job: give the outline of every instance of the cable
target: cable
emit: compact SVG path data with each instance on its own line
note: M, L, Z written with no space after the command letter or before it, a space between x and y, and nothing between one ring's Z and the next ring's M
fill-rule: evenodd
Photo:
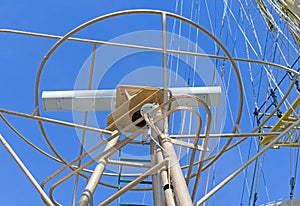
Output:
M295 159L296 157L295 162L294 174L292 178L291 176L290 183L291 190L290 193L290 199L293 199L294 193L294 189L296 184L297 176L298 165L299 159L299 148L297 148L297 153Z
M257 171L258 159L258 157L255 161L255 165L253 171L252 181L251 185L249 198L248 201L248 206L250 206L253 192L255 179ZM258 153L260 149L260 148L258 145L257 152Z
M283 76L279 82L275 87L273 90L275 92L281 84L286 77L287 77L289 73L287 71L284 76ZM263 103L258 109L258 112L260 112L262 108L266 105L267 101L271 98L271 95L267 96L267 98ZM293 68L299 60L300 58L300 54L296 59L291 66L291 68ZM260 121L263 117L265 112L266 113L268 111L268 110L264 112L260 117L258 121ZM300 71L300 67L296 70L299 71Z

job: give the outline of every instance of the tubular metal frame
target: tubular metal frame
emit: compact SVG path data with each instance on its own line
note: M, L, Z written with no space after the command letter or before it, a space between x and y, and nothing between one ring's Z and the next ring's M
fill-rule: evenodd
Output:
M127 10L98 17L79 26L64 36L53 35L5 29L0 29L0 32L19 34L56 39L60 39L48 52L40 65L36 79L35 92L35 104L34 115L25 114L8 110L0 109L0 116L5 123L21 138L28 144L35 149L50 158L65 165L63 167L43 181L41 185L43 189L45 184L67 168L72 169L72 172L52 185L50 189L50 199L57 205L53 197L53 192L56 186L63 182L74 174L78 174L86 178L89 178L80 171L93 172L85 168L95 160L92 160L82 165L75 166L74 164L84 158L91 152L97 149L105 143L105 140L89 151L80 155L68 164L53 146L44 129L42 122L49 122L55 124L72 127L95 132L111 135L106 141L113 139L118 134L114 134L110 131L87 126L66 122L43 117L40 116L39 95L40 78L43 71L48 60L54 52L65 40L95 44L93 45L101 44L113 46L124 47L159 52L163 54L164 68L164 72L163 76L166 78L166 70L167 66L166 62L167 54L171 53L176 54L181 54L228 60L231 62L237 79L239 91L239 105L238 114L235 120L235 125L239 125L243 107L243 100L242 81L238 70L235 61L254 63L275 67L293 73L295 76L286 93L276 107L262 123L250 133L243 133L235 134L236 127L233 128L233 132L229 134L213 134L209 135L211 120L210 109L198 99L205 108L208 115L207 129L205 134L200 135L200 130L193 136L182 136L170 135L171 138L194 138L194 147L192 150L191 164L180 167L183 169L188 168L187 185L191 178L196 177L196 181L194 187L192 197L194 198L196 193L197 185L200 179L200 174L211 165L225 152L233 148L245 140L250 137L276 135L278 136L247 162L205 196L197 202L197 206L201 204L238 174L241 171L270 147L278 140L282 138L289 129L282 133L273 132L260 134L256 132L266 124L288 97L300 73L287 67L275 63L258 60L238 58L239 57L232 57L223 44L214 36L202 27L187 19L178 15L167 12L155 10ZM165 33L166 21L166 17L171 17L187 23L193 26L204 33L210 38L215 41L227 56L223 56L183 51L170 50L165 47L166 40L163 34L163 48L146 47L137 45L123 44L96 40L77 38L71 37L81 30L93 24L106 19L128 14L153 14L162 16L162 29ZM57 158L52 156L35 146L17 131L5 118L1 113L37 120L41 131L46 142ZM213 138L215 137L224 137L229 138L221 150L216 154L204 159L204 150L201 153L200 161L194 163L195 154L197 147L199 138L204 138L204 143L203 148L205 149L207 144L208 138ZM165 165L167 161L166 160L152 167L143 174L122 174L130 176L139 176L134 183L124 186L115 196L132 189L135 190L148 190L152 188L137 189L132 187L136 184L151 171L156 171L160 168ZM135 134L117 143L116 148L121 148L132 141L138 134ZM175 111L183 109L188 110L197 116L198 114L192 110L187 108L181 107L166 112L163 116L165 118ZM145 165L132 164L120 161L120 162L108 160L108 163L117 164L126 164L132 166L136 166L145 167ZM160 108L171 103L177 98L172 98L169 100L165 99L164 104ZM243 137L243 138L230 146L231 140L235 137ZM99 155L98 157L109 156L113 152L110 150ZM191 174L192 167L198 165L197 173ZM291 129L299 124L299 120L289 127ZM116 186L100 182L98 183L114 188ZM178 98L196 98L187 95ZM117 175L112 173L105 173L104 175L112 176ZM164 89L167 90L166 80L164 80ZM199 116L198 120L201 128L201 119ZM203 166L205 161L209 162ZM112 198L106 200L108 203Z
M238 125L240 121L242 112L243 102L242 81L237 67L232 57L225 47L217 38L204 28L199 25L188 19L172 13L156 10L128 10L126 11L122 11L113 13L98 17L87 22L79 26L71 31L59 40L48 52L43 59L43 60L39 67L36 79L35 94L35 108L37 108L37 115L40 115L39 98L39 88L40 78L45 65L48 60L55 50L65 41L73 35L90 25L106 19L118 16L130 14L152 14L159 15L167 17L172 17L179 20L183 21L193 26L201 31L218 44L218 46L222 49L233 66L238 83L239 91L239 105L238 114L234 125ZM47 143L51 149L58 157L60 159L64 162L65 161L52 145L51 142L47 136L41 121L39 123L40 129ZM230 138L225 146L227 147L230 144L231 140ZM164 49L159 50L164 54ZM166 55L162 57L166 60ZM232 131L235 132L235 127ZM163 26L163 21L162 24Z

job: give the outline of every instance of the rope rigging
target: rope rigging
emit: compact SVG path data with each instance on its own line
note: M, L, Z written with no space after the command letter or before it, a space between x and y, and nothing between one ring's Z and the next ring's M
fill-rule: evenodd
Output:
M219 178L223 178L223 175L227 173L231 173L231 169L235 166L240 164L246 167L241 167L241 170L234 173L237 174L241 171L243 172L242 181L235 185L233 185L239 189L243 186L241 191L237 194L234 194L238 199L241 192L241 197L240 204L243 205L243 201L247 203L249 198L249 202L248 206L253 205L259 205L261 201L265 201L265 199L269 198L267 193L267 198L264 197L265 194L261 192L264 183L266 184L264 177L264 170L266 175L268 170L264 168L264 159L258 155L260 155L264 148L258 144L258 139L254 136L262 136L262 134L256 134L255 132L251 133L251 129L255 128L255 124L260 126L263 116L269 115L265 112L274 108L280 107L276 112L278 118L284 117L284 110L281 105L281 101L282 96L286 97L281 90L284 91L286 82L294 81L288 85L289 89L294 89L294 85L299 93L300 91L300 85L297 74L293 76L293 73L289 72L284 73L284 70L277 70L273 69L272 62L275 69L275 61L278 67L284 69L282 65L287 65L297 57L293 64L289 68L295 67L299 65L300 56L292 55L288 52L284 46L290 46L280 42L286 40L284 35L280 33L282 31L277 28L276 22L272 23L273 19L272 14L271 15L264 4L260 9L264 9L265 15L266 13L265 19L269 25L269 29L276 29L277 34L275 33L271 38L268 31L267 35L265 33L261 35L260 25L256 22L257 18L256 14L251 15L251 1L245 0L239 0L240 5L231 0L224 0L224 9L223 14L216 9L220 2L214 1L215 11L211 10L211 1L206 0L202 1L203 9L201 12L208 17L202 20L207 22L202 26L211 27L204 31L206 31L214 37L215 37L214 41L215 51L209 42L205 42L206 39L202 40L201 31L200 29L196 29L196 33L194 34L195 29L191 26L185 31L183 30L187 28L185 22L178 19L174 21L172 33L174 33L171 38L171 44L166 45L171 49L166 49L164 45L164 53L168 53L163 58L165 64L167 58L167 61L166 67L172 71L169 74L169 81L173 80L170 75L176 75L176 79L180 84L181 78L177 78L177 77L184 74L184 78L182 78L189 87L194 87L198 82L194 83L199 79L195 72L197 64L196 58L201 56L206 57L203 51L202 55L202 50L198 52L198 40L199 42L199 47L208 45L211 46L211 53L207 54L208 58L213 59L215 56L214 75L215 75L212 81L213 86L220 86L222 90L222 94L224 98L223 102L225 106L225 112L218 108L209 108L212 112L215 118L209 123L214 124L207 137L211 138L209 143L209 149L206 161L211 160L208 158L214 158L213 155L223 154L222 141L233 137L237 139L236 144L232 143L228 143L229 146L224 146L224 154L227 147L226 152L233 148L233 153L227 153L233 156L224 156L225 161L222 160L225 166L225 170L213 161L202 165L203 160L200 158L200 154L207 154L198 152L194 154L199 155L199 161L196 163L187 162L191 159L192 154L188 154L193 148L196 148L196 144L192 147L190 142L195 135L193 135L192 118L192 113L189 114L185 111L176 113L177 120L174 116L170 117L171 121L167 122L171 125L167 130L171 133L176 133L172 138L181 138L183 143L189 143L190 147L186 149L186 153L182 155L181 152L185 149L184 144L178 147L179 149L177 155L183 166L179 169L183 169L183 174L188 173L188 179L192 178L201 173L203 168L206 172L201 174L201 177L206 175L206 180L205 191L195 196L206 195L209 197L214 194L214 190L219 188L217 182L219 182ZM112 164L118 164L118 172L110 173L106 173L114 177L115 182L119 181L117 187L114 183L113 188L120 191L125 183L129 183L133 178L127 178L125 174L125 170L129 166L149 168L154 165L146 164L128 164L131 162L122 159L121 149L124 147L121 144L116 151L119 151L119 160L110 159ZM194 0L188 5L188 9L182 9L187 6L183 4L184 0L176 0L176 13L186 16L187 19L191 19L200 26L200 10L201 0ZM291 173L289 177L284 179L285 181L289 178L289 184L285 187L290 187L289 195L290 199L293 199L296 193L297 170L299 154L299 148L297 155L294 149L291 158ZM148 127L147 134L141 142L137 141L131 142L137 145L149 145L150 140L156 148L161 149L167 157L170 156L164 149L161 142L156 138L158 134L152 136L149 125ZM175 45L176 41L173 39L175 35L180 37L182 33L182 38L187 37L191 42L195 39L196 46L193 51L193 46L187 45L188 46L187 50L192 53L193 52L198 55L192 56L191 54L187 55L187 51L184 55L181 51L185 45ZM245 110L241 112L242 120L235 124L234 120L236 115L236 105L238 105L236 101L236 90L242 91L246 100L239 106ZM162 190L172 190L177 188L172 186L173 183L170 176L171 170L166 169L165 172L168 173L168 180L166 185L161 182L155 185L161 186L160 192L165 192ZM186 68L179 68L184 64L179 61L179 55L186 56L186 62L190 63L193 61L194 65ZM214 199L218 200L216 195L204 203L205 206L219 204L218 202L214 203ZM168 26L172 16L169 16L167 12L163 12L162 15ZM79 169L76 174L79 178L81 167L85 169L86 167L80 163L81 159L77 160ZM238 130L227 134L224 132L233 125ZM235 77L239 77L240 74L242 81L239 84L237 89ZM263 135L268 136L275 135L272 130L267 132ZM74 186L74 194L77 190L78 178ZM293 134L287 134L285 138L298 135L291 132ZM220 84L217 83L218 76L217 76L220 71ZM191 175L187 171L189 164L192 172ZM235 76L232 72L236 71L241 72ZM202 131L206 128L203 125L203 129L199 132L203 138ZM117 200L119 205L126 205L120 203L120 196ZM164 22L162 26L166 26L166 31L171 30L167 27ZM224 47L228 47L230 48L223 51L222 50L224 43ZM261 107L259 107L258 103L265 101ZM146 193L144 191L143 202L145 202ZM255 72L255 65L259 65L257 67L259 71ZM221 28L219 23L220 17L222 17ZM186 10L190 10L190 15L186 14ZM74 203L75 205L76 196L73 194ZM171 167L165 163L164 167L169 168ZM254 104L254 108L250 105L253 100ZM296 128L298 125L291 125L294 126L288 128ZM299 141L299 136L297 136L295 142ZM243 144L239 145L243 140L247 140ZM249 72L250 80L246 78ZM257 133L262 133L261 127ZM198 164L199 172L195 169ZM70 177L77 171L71 172ZM233 58L232 63L227 60ZM289 103L284 102L284 106L288 105ZM263 2L263 0L255 0L258 2ZM251 95L251 88L253 93L253 99ZM134 152L139 155L139 150ZM276 117L272 117L271 123ZM147 177L153 180L149 174ZM94 204L92 198L90 204ZM253 157L253 161L248 161ZM220 42L221 40L222 44L216 44ZM120 138L126 137L126 134ZM239 151L239 157L236 155ZM186 155L186 160L184 159L184 155ZM178 47L176 52L173 51ZM221 132L218 133L219 127ZM292 98L288 98L287 102ZM181 121L177 121L180 117ZM284 54L288 55L285 58ZM235 66L235 61L238 67ZM252 115L253 108L255 109ZM201 115L202 110L199 110ZM217 167L220 167L217 172ZM223 56L225 52L227 55ZM267 62L269 58L271 61ZM198 156L196 156L193 160L197 158ZM201 178L202 184L204 182ZM221 184L220 188L224 186ZM197 196L194 201L198 199ZM299 71L300 67L296 70ZM265 44L262 42L268 42ZM280 132L276 132L277 135ZM216 144L215 141L219 141ZM203 185L200 185L203 189ZM230 199L227 196L226 199ZM95 203L97 200L95 197ZM171 82L169 86L171 87ZM293 91L293 96L295 92ZM104 153L105 155L109 153ZM255 165L253 164L255 160ZM65 165L70 165L66 163ZM124 179L125 176L127 180ZM124 157L124 149L123 152Z
M275 91L277 90L282 83L287 77L289 74L289 72L285 72L287 73L283 76L275 87L270 89L270 93L267 97L267 98L258 109L257 106L254 111L254 114L257 118L257 123L260 123L261 119L265 116L265 114L272 106L273 104L276 108L277 103ZM270 98L272 98L273 102L267 108L264 113L260 114L262 115L258 117L258 116L262 109L267 103ZM290 68L294 69L293 68L299 60L300 58L300 54L293 63ZM297 79L297 81L295 81L299 83L296 83L295 83L297 91L299 92L300 91L299 82ZM299 72L300 70L300 66L297 70ZM280 114L280 110L279 112L277 110L277 114L278 113ZM295 78L295 76L292 76L292 78Z
M290 199L291 201L294 197L294 193L296 182L298 168L299 156L299 148L297 148L297 153L295 159L295 164L294 173L292 177L290 179Z
M258 199L258 194L259 193L255 192L254 197L253 206L255 206Z
M259 109L257 105L257 104L255 104L254 112L253 113L256 119L256 124L259 125L260 125L260 121L263 117L264 116L259 117L259 114L261 110L270 98L271 100L271 104L267 109L265 112L267 112L272 106L277 107L278 103L277 98L277 96L275 92L276 91L283 80L281 80L280 84L276 84L275 82L275 90L274 87L270 87L267 99ZM258 199L258 194L259 193L255 192L253 198L253 205L256 205L256 203ZM254 86L253 81L251 66L248 67L250 68L249 70L251 82ZM278 108L277 112L277 116L279 119L282 115L282 113ZM297 91L299 91L299 84L298 79L295 83ZM292 68L295 64L296 64L299 59L300 55L293 64ZM253 86L253 93L254 97L256 97L254 88ZM279 48L279 53L282 54L284 53ZM250 195L249 200L249 206L250 204L251 196L253 195ZM278 43L277 44L276 42L275 47L279 47ZM255 170L256 170L257 165L256 167L257 161L255 164ZM283 55L283 59L285 60L285 58ZM256 98L253 100L256 102ZM241 200L241 206L242 204L242 198ZM261 132L261 130L257 131L260 132ZM244 191L244 187L243 185L243 189ZM251 188L251 192L252 194L252 190ZM255 174L257 172L254 172L254 173ZM252 26L254 25L252 24L251 24ZM265 113L262 114L265 115ZM255 178L255 176L252 177Z
M276 95L274 90L272 87L270 90L270 95L272 99L272 104L274 107L275 109L277 107L278 103L277 99L277 95ZM282 112L278 109L276 112L278 118L281 118L282 114Z
M291 191L290 194L290 199L293 199L294 193L295 181L295 177L291 177L290 182Z

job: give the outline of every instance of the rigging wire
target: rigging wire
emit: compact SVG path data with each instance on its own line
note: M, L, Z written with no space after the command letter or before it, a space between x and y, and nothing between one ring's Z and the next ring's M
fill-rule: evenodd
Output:
M243 29L244 33L246 33L245 26L244 18L242 17L246 16L246 20L248 16L250 20L247 21L253 26L251 26L255 37L257 40L258 44L259 44L256 33L251 15L247 16L245 12L244 8L241 1L239 1L241 5L240 7L241 7L244 12L245 15L244 16L242 12L241 14L242 18L242 22L244 30ZM252 85L252 90L254 98L254 102L256 103L254 84L252 74L252 69L251 64L248 64L250 76L250 80ZM253 178L250 191L248 205L250 205L250 200L252 195L253 187L255 176L253 176ZM248 58L250 58L249 52L248 45L247 41L245 41L246 53ZM253 205L255 205L258 197L258 193L256 191L254 194L254 198ZM243 197L245 184L247 180L245 177L243 188L243 191L241 199L241 206L243 203ZM248 152L248 158L249 160L251 148L252 142L251 140ZM259 157L258 159L256 159L255 165L254 174L256 173L257 163L259 161ZM248 12L250 15L249 7L247 1L245 1L246 7L247 9L248 7ZM245 172L246 173L248 172L248 168ZM249 113L249 118L250 116L250 111ZM255 142L257 145L257 140ZM259 47L260 49L261 52L261 47ZM265 51L265 48L264 49Z
M173 47L173 43L176 32L176 24L177 20L175 19L173 23L172 29L171 32L171 37L169 49L172 49ZM167 55L167 60L168 64L166 65L170 65L169 68L171 72L169 72L169 79L172 79L172 71L173 65L174 55ZM175 118L173 117L171 118L170 116L170 122L172 122L171 125L170 131L174 132ZM179 5L179 0L176 0L175 13L178 13ZM171 86L173 85L168 85Z
M293 32L296 32L294 33L299 34L300 31L297 25L295 25L295 24L290 18L286 12L286 11L282 9L282 7L279 3L279 1L275 1L267 0L268 2L274 9L285 21L289 26Z
M285 39L286 42L287 40L288 45L292 47L295 52L298 52L298 47L297 49L294 45L286 35L286 33L291 33L289 32L283 32L281 28L276 24L276 21L273 21L274 30L275 30L281 34ZM268 1L273 8L272 13L274 13L275 10L278 14L279 13L283 11L277 7L278 8L275 8L276 6L272 5L273 4L269 2L271 1L269 0ZM279 22L281 23L282 17L283 16L277 16ZM278 9L281 11L279 12L278 13L276 9ZM289 22L286 22L286 24L287 26ZM262 17L262 15L259 16ZM273 15L272 15L273 17L275 16ZM282 42L284 42L283 40Z
M273 90L276 91L278 88L287 77L289 74L287 71L285 74L278 83ZM263 107L267 104L267 101L272 97L269 95L259 108L258 111L259 113ZM290 67L292 70L293 68L299 60L300 58L300 53L299 55ZM267 111L266 111L261 115L258 120L260 121L264 116L264 113L266 113L268 110L270 106L269 106L267 110ZM300 67L296 70L299 71L300 71ZM298 91L298 87L297 84L299 84L298 82L296 85Z
M179 38L178 41L177 51L178 50L180 50L181 44L182 26L182 21L179 20L179 24L178 33L177 37ZM180 57L179 59L180 54L177 54L177 55L175 59L176 63L175 68L175 80L178 80L179 63ZM179 0L177 0L176 11L177 14L179 8L179 15L183 16L183 0L179 1ZM170 59L170 69L172 69L173 65L174 55L168 55L168 62ZM172 116L171 132L172 130L174 133L175 117L176 116ZM174 39L173 33L175 32L176 34L176 24L177 20L174 20L172 31L172 35ZM170 72L170 77L169 77L171 80L171 76L172 72ZM172 40L170 46L172 49ZM181 146L180 148L179 153L181 153ZM179 3L180 1L180 9L179 7Z
M219 39L222 39L224 29L226 18L225 19L227 12L227 8L228 7L224 6L221 21L221 25L219 33ZM215 162L212 166L212 172L210 184L210 189L212 189L216 184L215 179L216 181L216 174L217 166ZM224 74L225 60L223 60L221 77L220 78L220 82L221 88L223 84ZM211 168L209 168L208 172L207 183L205 189L204 194L207 194L209 185L209 180L211 171ZM219 151L220 149L220 140L219 138L215 144L214 139L212 147L214 148L215 147L214 145L216 144L216 150ZM216 108L215 113L215 122L216 122L220 114L219 109L220 108ZM216 49L216 54L219 55L220 51L220 47L216 47L216 43L215 45ZM219 67L218 64L219 60L217 59L216 58L215 69ZM217 1L215 1L215 13L217 13L216 4L217 6ZM213 204L213 196L208 202ZM224 0L224 5L228 4L228 0ZM220 127L223 128L222 124L224 124L224 121L222 121ZM228 38L228 32L226 35L226 43ZM217 15L215 15L215 23L216 21ZM215 33L217 32L216 28L214 29ZM214 128L216 129L216 125Z
M190 70L191 70L188 66L184 71L184 78L187 83L187 85L186 86L190 87ZM190 14L189 19L193 19L194 9L194 4L195 0L193 0L191 6L191 10ZM189 41L191 39L192 25L189 25L188 36ZM185 57L185 62L189 62L193 57L191 57L187 55ZM191 43L192 42L188 41L187 50L188 51L190 51Z
M175 37L174 32L176 35L176 25L177 19L174 19L174 20L171 32L171 37L169 49L172 49L173 47L174 35ZM170 66L169 68L171 69L173 65L173 60L174 56L172 55L167 55L167 63L168 61ZM174 13L176 13L177 15L178 11L179 0L176 0L176 3ZM169 79L173 79L171 78L172 76L172 72L169 72Z
M258 192L260 191L258 191L260 187L261 179L263 176L264 178L263 174L264 176L263 170L263 166L265 154L261 156L263 157L256 160L258 160L258 165L256 179L254 184L255 184L254 188L253 205L254 206L255 206L256 202L258 198ZM265 190L266 188L266 192L268 195L268 191L267 186L264 182Z
M259 96L259 92L255 93L255 89L253 92L254 92L255 98L254 100L255 104L255 109L253 114L254 114L256 121L256 126L259 126L260 124L260 120L258 116L259 112L258 105ZM261 91L262 81L263 71L264 70L260 69L259 79L259 83L257 91ZM264 48L263 55L264 55L263 58L264 60L265 56L267 47L267 43L266 43ZM271 32L267 32L267 33L266 37L265 42L268 42L269 33ZM254 85L254 79L251 79L252 83L253 87ZM258 132L262 132L260 128Z
M273 97L273 103L272 103L275 107L277 106L277 102L276 97L274 93L274 91L273 93L271 89L271 95L269 96ZM278 45L278 41L276 40L275 48L279 48L278 49L280 53L283 57L283 59L286 63L286 60L284 56L285 55L282 55L283 52L282 51L279 47ZM253 204L254 206L256 202L258 197L258 193L256 191L254 194L254 199ZM269 195L268 196L268 191L267 189L265 180L262 168L261 170L261 174L263 177L264 181L267 194L268 197ZM281 116L281 112L279 110L277 112L279 118ZM258 181L260 178L257 179L257 185L258 183L260 181ZM249 205L250 203L250 198L249 200ZM257 111L254 112L257 114ZM278 88L277 84L276 87L277 88ZM257 188L259 186L256 186L256 187ZM275 54L274 57L275 59ZM275 77L270 77L273 78ZM256 160L259 161L261 160ZM256 165L255 166L256 168ZM251 199L251 196L250 197Z
M262 176L264 183L266 193L268 201L268 202L270 201L269 192L266 182L264 174L263 165L260 165L260 175ZM255 110L254 114L256 121L258 127L260 125L260 121L258 121L257 104L258 98L256 98L255 101ZM262 71L264 70L261 70L259 81L259 86L257 91L261 91L260 90L262 79ZM263 50L262 57L264 59L266 55L267 45L267 43L266 43ZM257 195L254 196L254 204L256 203L258 196L257 189L256 190L255 194L257 194ZM270 32L267 32L267 33L266 37L265 42L268 42L268 39ZM257 141L255 141L256 145L256 147L260 147L257 145ZM257 186L258 184L258 180L261 178L258 178L257 181ZM258 132L262 132L260 128ZM262 159L264 160L264 154ZM259 95L258 93L257 97ZM258 186L255 187L258 188ZM254 121L253 122L254 124Z
M253 172L252 181L251 185L249 198L248 201L248 206L250 206L253 192L254 188L255 176L256 178L257 172L258 159L258 157L255 161ZM260 148L260 146L258 146L257 149L257 153L259 152Z
M249 194L249 188L247 178L246 179L248 172L248 167L244 173L244 179L242 193L241 197L241 201L240 205L244 204L243 203L243 199L245 187L246 184L248 190L248 194L251 196L251 193ZM248 45L246 41L245 40L245 45L247 57L249 59L250 57ZM248 65L250 76L250 80L254 80L253 79L252 76L252 68L250 63L248 63ZM250 153L252 144L252 137L249 144L248 156L247 159L249 160L250 157ZM245 26L244 17L243 13L241 13L243 27L244 29L245 34ZM253 81L251 81L252 83L252 91L255 96L254 86ZM239 2L241 6L239 7L243 8L242 3L240 0ZM247 99L246 97L245 99Z
M227 90L227 92L229 91ZM256 192L255 194L257 194ZM277 88L275 87L275 88ZM297 162L298 163L298 161ZM300 57L300 56L299 56ZM225 61L224 62L225 62ZM227 93L228 94L228 93ZM227 95L228 96L228 95ZM298 160L298 159L297 159Z
M253 46L245 33L242 29L239 23L235 17L231 9L229 7L228 9L232 17L235 21L237 25L243 36L249 44L249 45L251 49L258 58L259 58L259 56L255 50ZM272 81L276 86L277 84L275 79L265 66L263 66L264 69L267 74L267 75L269 79L269 81L272 80ZM282 96L283 94L283 92L279 89L281 88L278 88L281 93ZM261 47L258 41L257 41L259 45L259 47ZM256 31L255 32L256 34Z
M228 82L226 87L225 85L225 90L226 100L228 103L228 105L231 105L230 101L228 97L228 91L230 83L231 77L231 69L229 72L229 77ZM232 121L232 125L233 123L234 125L233 118L231 107L227 108L229 109L230 115ZM231 29L230 22L228 17L227 15L227 20L229 27L228 25L228 30L231 31ZM234 38L233 42L236 42L236 38ZM225 7L230 9L228 5L225 5L227 6ZM243 86L243 90L245 91L244 84ZM248 108L248 113L250 114L249 110ZM236 52L235 48L234 50L234 52ZM237 32L234 33L237 34ZM233 36L232 33L231 36ZM235 47L235 46L233 47L234 49ZM214 177L213 178L214 180Z
M274 81L274 79L273 75L268 76ZM257 194L255 192L255 197L257 197ZM266 191L268 195L268 191L266 189ZM262 170L262 172L263 172L263 171ZM262 174L263 176L263 173Z
M246 14L246 19L248 19L247 17L249 16L249 20L248 20L251 26L252 30L253 33L257 43L261 57L263 57L262 48L259 42L256 30L254 26L251 13L249 11L249 15L247 15ZM275 79L272 73L272 70L269 70L268 72L267 68L264 67L264 68L266 71L268 75L269 79L269 82L271 78L273 81L275 85L276 83L276 81L272 79L274 79ZM278 48L278 43L277 39L278 39L277 37L275 43L277 46L278 50L281 51L280 48ZM283 58L285 61L285 58L283 54L282 55L282 51L281 53ZM245 12L243 5L242 7L243 11ZM276 55L273 55L274 59ZM247 6L246 4L247 8L250 8ZM281 91L282 95L283 97L283 94ZM287 65L287 62L286 63ZM271 83L270 84L271 86Z
M248 114L249 116L249 119L253 119L250 117L250 115L251 117L250 112L248 104L248 101L246 101ZM243 89L245 93L245 89L243 84ZM245 43L247 46L247 41ZM242 13L241 16L243 16ZM243 25L245 25L244 22ZM249 52L249 50L247 50L248 52ZM244 32L246 33L245 30ZM243 22L243 21L242 20L242 22ZM251 195L250 194L250 196L251 196ZM257 195L256 196L257 198ZM241 202L241 204L242 204L242 203ZM249 54L249 53L248 53L248 54Z
M188 66L185 70L185 80L187 83L186 87L187 86L188 87L192 86L190 84L190 74L191 76L190 70L191 70ZM193 114L189 113L189 123L188 134L191 134L192 120L192 115ZM190 19L193 19L194 9L194 4L195 0L193 0L191 6ZM188 38L189 39L191 39L191 35L192 25L189 25ZM186 56L185 61L187 62L192 61L191 59L197 57L194 57ZM188 158L190 149L186 148L186 157ZM189 40L187 47L187 51L190 51L190 42ZM195 46L196 48L194 49L197 49L197 44ZM190 139L189 138L188 143L190 143ZM197 31L199 30L197 29L196 29ZM187 112L185 111L184 111L182 112ZM185 119L184 120L185 122Z
M294 174L291 175L290 182L290 199L292 200L294 196L294 191L297 179L298 164L299 160L299 148L297 148L295 152L296 153L295 156L295 161L294 166L295 164L294 170ZM297 135L299 135L298 133L297 131Z
M295 184L297 180L297 176L298 172L297 174L298 169L299 157L299 150L300 150L298 147L297 149L296 162L295 166L294 177Z
M276 30L278 31L275 39L275 53L277 49L278 49L282 57L285 62L286 65L288 65L286 58L285 60L285 55L283 55L283 53L280 47L279 45L278 47L278 43L279 33L283 35L281 36L284 37L287 41L288 39L280 29ZM276 85L274 91L276 91L281 83L285 78L287 75L287 73L286 73L283 78L279 81L278 85ZM271 96L270 94L267 99L261 106L258 110L258 112L256 111L254 112L258 113L270 98ZM261 116L259 120L259 122L262 117L263 119L263 116ZM290 41L288 45L291 45ZM272 56L275 58L275 55ZM273 34L272 37L274 38ZM295 63L297 61L296 59ZM278 25L277 27L279 28ZM267 108L267 110L266 113L268 110ZM283 42L282 40L281 42ZM273 60L274 62L274 59Z
M178 36L179 38L178 43L177 50L180 50L181 41L180 41L182 34L182 21L179 21ZM179 63L179 61L180 57L179 59L180 54L178 52L177 56L176 61L177 59L176 64L176 74L175 72L176 76L175 78L177 81L178 77ZM181 0L180 10L180 14L182 17L183 11L183 0Z

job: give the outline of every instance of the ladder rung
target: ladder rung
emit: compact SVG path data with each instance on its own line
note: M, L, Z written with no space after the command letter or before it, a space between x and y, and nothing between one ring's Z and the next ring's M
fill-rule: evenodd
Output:
M152 181L142 181L138 184L152 184ZM120 179L120 182L129 183L133 181L131 180L124 180Z
M136 159L124 158L120 158L121 161L136 162L151 162L151 160L143 159Z
M287 109L283 115L282 113L282 115L275 125L271 128L269 132L276 132L280 131L280 132L285 130L288 126L287 127L284 123L284 121L291 119L289 118L294 119L291 116L300 103L300 93L289 108ZM268 144L271 140L275 138L275 136L267 136L262 139L260 143L263 145L264 145Z
M286 118L288 119L283 119L282 121L283 123L288 122L294 122L298 120L297 118Z
M280 147L284 146L287 147L300 147L300 143L296 142L284 142L282 143L276 143L273 145Z

